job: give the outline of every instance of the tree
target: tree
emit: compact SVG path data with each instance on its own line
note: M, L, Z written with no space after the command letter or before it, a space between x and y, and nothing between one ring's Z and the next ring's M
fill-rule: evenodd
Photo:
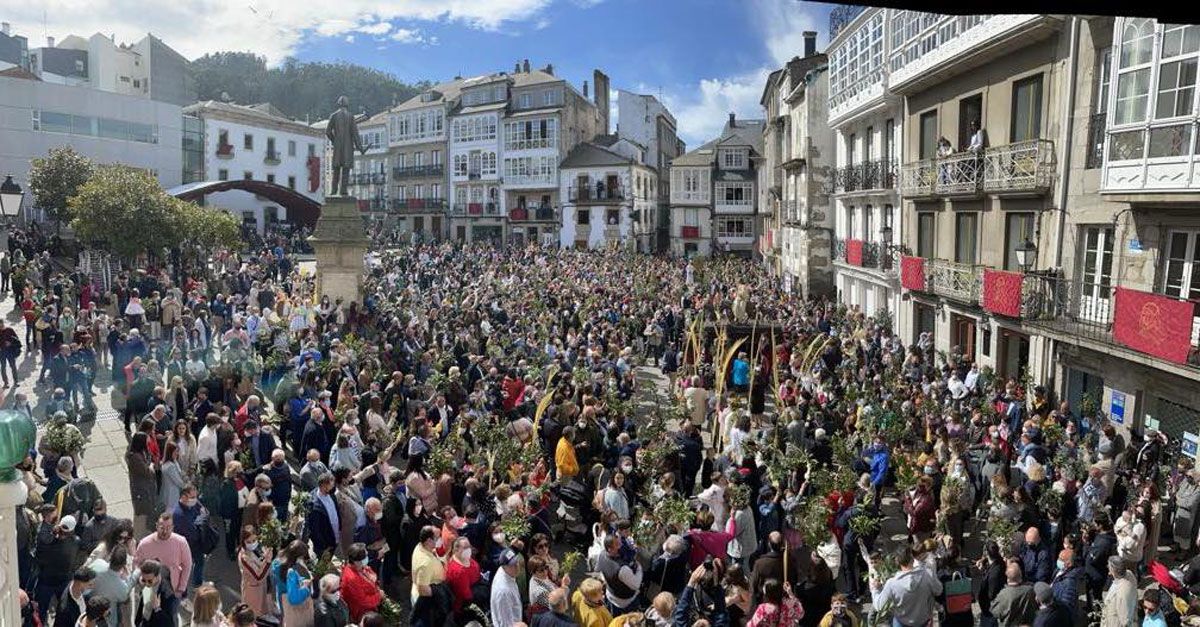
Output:
M69 145L50 150L47 157L33 159L30 174L30 188L34 195L37 206L43 210L58 224L69 222L72 218L69 207L69 200L91 177L94 171L94 166L90 160L75 152Z
M178 232L183 235L182 245L196 253L198 260L206 257L211 250L224 248L238 248L241 244L241 227L237 219L229 213L218 208L204 207L192 202L169 197L174 212L180 221Z

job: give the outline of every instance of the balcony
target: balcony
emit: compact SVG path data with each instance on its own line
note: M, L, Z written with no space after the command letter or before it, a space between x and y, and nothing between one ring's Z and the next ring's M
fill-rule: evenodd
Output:
M417 213L440 212L444 211L446 207L446 200L442 198L418 198L398 199L392 198L390 210L395 213Z
M894 258L899 254L897 250L885 248L881 243L853 239L835 238L833 242L833 261L851 266L886 271L890 271L898 266Z
M1103 159L1102 194L1118 194L1105 199L1120 202L1147 202L1147 194L1155 194L1153 202L1180 202L1192 206L1200 189L1200 129L1193 121L1179 120L1155 121L1147 127L1143 124L1114 130L1109 126L1106 130L1107 151Z
M601 182L594 185L582 186L573 186L569 188L569 200L574 203L615 203L623 201L625 197L624 191L620 185L606 186Z
M468 171L467 176L468 180L477 180L481 179L481 170L477 169L473 169Z
M830 14L829 23L829 40L835 39L840 31L849 24L863 12L866 7L858 5L836 5Z
M978 303L982 285L982 267L977 265L963 264L941 259L926 259L924 263L924 292L934 294L963 303L974 304Z
M444 174L444 164L435 164L398 167L393 167L392 172L393 178L398 179L405 178L441 176Z
M553 221L557 220L557 215L556 208L552 205L537 205L519 206L511 210L509 214L510 219L514 221Z
M1087 281L1049 274L1026 274L1022 286L1022 317L1025 325L1036 328L1050 336L1073 343L1088 345L1095 350L1109 354L1116 350L1134 351L1138 354L1145 354L1116 340L1113 333L1116 311L1115 288L1108 279ZM1193 376L1200 371L1200 314L1200 307L1193 306L1187 364L1177 364Z
M546 188L553 187L557 187L557 173L548 173L544 174L528 174L506 175L504 181L505 186L536 187Z
M388 200L383 198L374 198L370 199L358 199L358 205L360 210L366 212L379 212L386 211L388 207Z
M498 204L493 202L472 202L470 203L455 203L453 206L453 213L457 215L482 216L499 216Z
M832 183L834 192L839 193L882 191L894 190L896 185L897 164L896 160L877 160L844 166L835 170Z
M277 151L271 150L266 152L264 156L264 163L268 165L278 165L281 163L281 159L280 155Z
M724 198L718 189L718 196L715 202L715 213L753 214L755 211L755 201L751 198L736 198L734 199Z
M232 144L222 144L217 147L216 156L221 159L232 159L234 152L234 148Z
M984 192L996 194L1023 193L1043 193L1050 189L1055 176L1053 142L1039 139L986 148L980 153L964 151L940 158L922 160L903 164L900 173L901 193L906 196L915 197L974 195Z

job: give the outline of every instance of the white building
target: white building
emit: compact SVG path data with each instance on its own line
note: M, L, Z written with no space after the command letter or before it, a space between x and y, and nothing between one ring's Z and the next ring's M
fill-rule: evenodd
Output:
M501 142L500 121L507 106L508 92L513 79L506 74L500 73L465 80L462 85L460 107L448 121L450 132L449 147L450 181L453 189L451 235L454 239L466 241L487 240L502 242L504 237L504 199L500 185Z
M355 159L347 192L356 198L360 209L376 215L387 210L388 198L388 178L390 161L388 151L388 113L384 112L363 120L359 120L357 124L361 145L365 152L355 152Z
M560 201L563 208L559 237L560 247L591 248L616 247L635 249L640 233L648 229L652 232L655 225L646 217L655 215L657 206L657 176L653 168L643 164L643 148L629 141L608 136L596 142L583 142L576 146L561 163Z
M94 162L104 164L122 164L144 169L155 175L165 189L181 184L183 170L181 149L183 117L179 106L171 104L84 88L52 84L32 78L0 77L0 173L11 174L24 189L28 190L28 174L32 159L46 156L50 149L66 145ZM25 194L26 207L33 205L32 194Z
M269 104L242 105L212 101L205 101L183 108L184 114L199 120L203 125L203 180L222 180L241 179L265 181L295 190L319 203L323 201L324 189L320 164L324 137L320 130L304 123L288 119ZM271 202L244 191L229 191L211 194L206 200L207 204L225 209L260 231L269 223L287 220L286 210Z
M28 54L28 69L44 81L77 86L86 86L103 91L169 102L182 106L190 105L196 101L196 90L189 61L153 35L147 35L134 44L116 43L112 37L97 33L87 38L71 35L56 43L53 37L47 38L45 47L29 49Z
M678 157L672 162L670 170L670 207L671 253L680 256L710 255L712 251L712 178L715 142L709 142Z
M898 148L902 139L903 101L889 92L885 83L886 10L869 8L838 30L829 47L829 80L831 85L828 114L836 160L831 187L835 220L834 265L836 285L841 302L860 307L868 316L886 309L896 321L900 303L899 249L892 246L903 241L898 188Z

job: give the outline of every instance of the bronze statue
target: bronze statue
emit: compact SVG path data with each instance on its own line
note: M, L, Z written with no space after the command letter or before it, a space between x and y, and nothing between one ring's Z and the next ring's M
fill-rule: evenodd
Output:
M358 149L364 155L366 151L362 145L354 115L348 109L348 98L343 95L337 99L338 108L330 117L325 134L332 145L332 182L331 195L345 196L350 172L354 166L354 149Z

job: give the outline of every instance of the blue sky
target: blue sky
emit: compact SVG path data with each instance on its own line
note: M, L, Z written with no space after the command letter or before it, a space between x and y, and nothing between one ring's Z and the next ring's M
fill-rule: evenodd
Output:
M35 45L42 45L44 35L115 33L118 41L134 41L151 31L190 58L215 50L251 50L277 63L290 54L304 60L349 61L381 69L406 80L438 80L510 69L517 60L528 59L533 67L553 64L556 72L578 88L597 67L610 76L612 87L660 95L679 121L680 133L691 148L715 135L731 110L745 117L759 116L758 100L766 73L802 50L802 31L817 30L821 49L827 40L828 14L834 5L792 0L306 0L153 0L158 10L148 10L140 0L49 0L37 6L14 7L15 15L5 17Z

